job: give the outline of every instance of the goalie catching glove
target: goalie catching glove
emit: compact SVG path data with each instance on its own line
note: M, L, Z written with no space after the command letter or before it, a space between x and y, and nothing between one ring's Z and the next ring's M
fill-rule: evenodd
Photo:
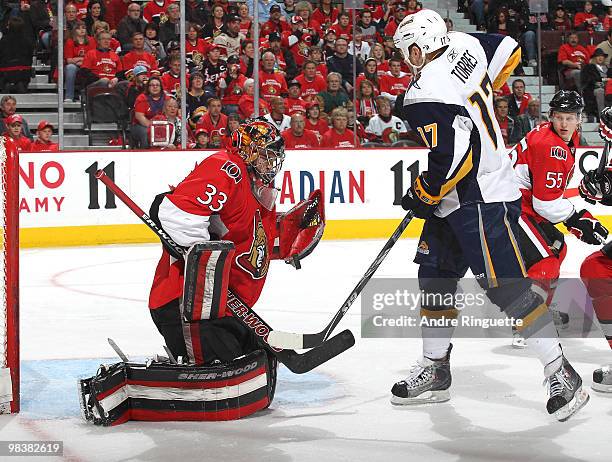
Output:
M325 218L324 203L321 191L317 189L311 193L307 199L301 201L288 211L277 216L278 244L274 248L272 259L282 259L299 269L301 267L300 261L312 252L322 237L325 225Z
M564 223L570 232L582 241L589 244L596 245L604 243L608 235L608 230L594 217L587 211L583 209L579 212L574 212Z

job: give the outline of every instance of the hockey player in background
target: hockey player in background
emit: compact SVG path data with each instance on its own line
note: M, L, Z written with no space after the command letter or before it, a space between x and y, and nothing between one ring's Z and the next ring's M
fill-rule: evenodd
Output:
M550 308L560 271L560 267L567 253L567 249L562 232L556 228L554 224L563 223L570 232L587 244L596 245L606 240L609 231L585 209L577 211L569 199L564 198L564 193L574 170L576 148L579 143L578 127L580 122L584 105L582 98L577 92L562 90L555 94L550 103L549 122L544 122L531 131L515 147L510 154L520 185L523 197L519 236L520 245L528 274L547 294L546 303ZM560 326L566 324L568 316L565 312L553 312L553 316L561 320ZM513 342L514 347L524 346L520 333L515 331Z
M473 36L457 32L448 33L443 19L434 11L422 10L401 21L394 36L394 42L415 76L403 100L402 118L419 133L430 150L426 172L421 173L402 199L402 207L425 221L415 261L418 265L419 286L424 295L421 310L422 320L451 319L458 317L457 309L439 301L454 298L458 280L470 269L491 300L508 316L523 321L519 328L542 363L549 393L547 411L561 421L566 420L587 403L588 396L581 379L564 356L552 318L540 291L527 276L518 241L518 220L521 213L521 196L509 158L505 153L502 135L493 115L493 91L501 87L520 60L520 48L512 38L498 35L478 34ZM424 323L422 328L423 356L412 369L408 377L393 386L391 402L395 404L413 404L448 400L451 382L450 361L452 326L432 327Z
M612 348L612 242L609 242L596 252L587 257L581 266L580 275L592 300L594 310L609 346ZM606 206L612 206L612 166L608 163L603 172L593 170L586 173L581 181L579 188L580 195L589 203L599 203ZM591 387L595 390L602 392L612 393L612 363L595 370L593 374L593 381ZM608 146L612 143L612 108L605 108L600 115L600 134Z

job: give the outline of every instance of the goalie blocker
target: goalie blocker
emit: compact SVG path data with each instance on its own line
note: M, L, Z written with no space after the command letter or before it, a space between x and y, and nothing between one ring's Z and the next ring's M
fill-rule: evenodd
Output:
M131 420L146 421L216 421L240 419L268 407L273 400L276 382L276 360L261 349L225 364L203 367L172 364L166 361L150 360L145 364L122 362L107 366L102 365L95 376L79 381L81 408L84 419L96 425L108 426L117 425Z

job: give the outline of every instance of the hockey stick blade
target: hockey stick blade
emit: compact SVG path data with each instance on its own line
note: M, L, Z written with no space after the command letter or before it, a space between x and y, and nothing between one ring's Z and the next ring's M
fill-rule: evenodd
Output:
M353 333L347 329L328 339L320 345L315 347L304 353L299 354L292 350L284 349L277 355L279 359L286 354L287 361L282 361L294 374L302 374L310 371L342 353L352 347L355 343L355 339Z
M345 351L354 345L355 341L353 334L347 330L323 343L319 342L320 346L310 351L300 354L290 349L278 349L269 344L268 338L273 329L247 305L228 289L228 306L239 321L255 334L261 346L274 355L294 373L299 374L307 372ZM162 242L180 257L186 253L184 249L178 245L109 177L101 170L97 170L96 177L111 191L156 234Z
M379 253L366 272L329 323L323 331L314 334L292 333L275 330L271 332L268 337L268 343L273 346L278 348L307 349L316 347L326 341L333 330L344 316L355 300L369 281L409 224L413 217L413 212L409 210L391 236L387 241Z

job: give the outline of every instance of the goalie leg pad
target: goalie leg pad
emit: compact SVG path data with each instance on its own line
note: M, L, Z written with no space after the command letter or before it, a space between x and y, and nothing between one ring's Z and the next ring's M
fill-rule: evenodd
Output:
M233 420L243 418L269 406L273 400L276 378L276 361L270 361L266 352L258 350L250 354L221 365L210 367L184 366L163 362L151 361L144 364L122 362L108 366L101 366L96 375L79 381L80 397L83 417L93 424L105 426L117 425L131 420L150 421L214 421Z
M235 245L230 241L209 241L196 244L189 248L186 256L184 285L182 305L184 318L189 321L197 321L205 319L215 319L224 315L227 298L227 294L229 279L229 274L235 251Z

